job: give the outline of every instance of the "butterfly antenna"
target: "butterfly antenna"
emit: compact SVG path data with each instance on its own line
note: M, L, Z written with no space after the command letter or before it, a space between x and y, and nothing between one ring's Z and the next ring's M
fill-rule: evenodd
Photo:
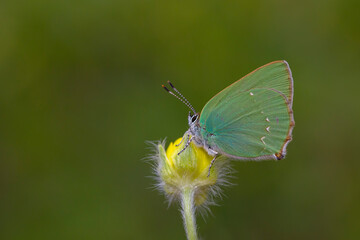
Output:
M194 112L195 115L196 113L196 112L193 107L186 102L181 98L168 89L166 86L162 85L163 88L169 93L175 97L183 103Z
M169 80L168 82L169 84L175 92L179 94L180 96L187 104L194 113L196 113L195 109L193 107L189 101L180 93L180 90L179 92Z

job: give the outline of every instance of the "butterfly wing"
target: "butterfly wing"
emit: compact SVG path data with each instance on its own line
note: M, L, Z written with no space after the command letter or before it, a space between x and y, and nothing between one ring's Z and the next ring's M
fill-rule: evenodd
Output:
M204 107L200 116L201 135L210 147L216 151L233 158L258 160L265 159L281 159L285 154L286 146L291 139L291 134L294 124L292 108L293 88L291 72L287 62L283 61L276 61L259 68L223 90L211 99Z

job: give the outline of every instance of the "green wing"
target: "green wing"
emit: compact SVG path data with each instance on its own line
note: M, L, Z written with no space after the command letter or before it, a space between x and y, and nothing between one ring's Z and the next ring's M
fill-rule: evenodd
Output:
M291 134L294 124L292 108L293 88L291 72L286 61L276 61L259 68L228 87L212 98L204 107L200 116L200 124L202 128L201 134L209 146L220 153L234 158L259 160L264 159L281 159L285 154L286 146L291 139Z

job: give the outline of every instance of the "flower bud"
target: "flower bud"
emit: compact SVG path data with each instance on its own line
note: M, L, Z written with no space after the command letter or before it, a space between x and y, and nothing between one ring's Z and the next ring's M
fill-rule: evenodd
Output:
M214 157L209 155L202 147L198 147L192 142L185 148L186 143L188 139L186 134L181 144L181 138L177 139L174 143L171 143L165 152L163 144L157 145L158 151L158 157L157 172L162 190L169 196L170 200L176 198L180 198L182 192L186 189L191 188L194 192L194 202L197 207L209 201L208 200L209 195L216 193L219 188L214 187L217 182L223 183L225 181L219 181L219 176L224 175L222 169L224 163L223 159L217 159L211 169L209 177L208 175L210 164ZM182 152L178 154L181 150Z

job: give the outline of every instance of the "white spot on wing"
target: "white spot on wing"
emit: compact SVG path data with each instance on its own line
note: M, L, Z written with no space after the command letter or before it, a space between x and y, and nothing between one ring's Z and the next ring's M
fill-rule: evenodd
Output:
M266 129L267 132L270 132L270 127L269 125Z
M267 122L271 122L270 121L267 117L266 120Z
M252 97L254 95L251 91L250 94Z
M265 146L267 144L264 142L265 136L262 136L264 137L260 137L262 138L260 139Z

